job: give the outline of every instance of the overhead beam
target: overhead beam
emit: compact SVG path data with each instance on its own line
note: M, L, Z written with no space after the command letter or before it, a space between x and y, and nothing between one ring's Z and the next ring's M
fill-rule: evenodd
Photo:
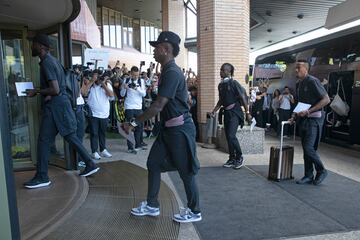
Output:
M328 29L331 29L345 24L356 20L360 19L360 1L358 0L348 0L335 6L329 9L325 25L324 27Z

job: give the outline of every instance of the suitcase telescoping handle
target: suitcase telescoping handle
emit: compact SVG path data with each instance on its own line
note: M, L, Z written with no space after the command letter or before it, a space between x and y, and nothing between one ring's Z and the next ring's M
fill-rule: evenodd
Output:
M277 179L280 179L282 164L283 147L284 129L284 125L287 124L291 124L291 122L289 121L282 121L281 124L281 129L280 144L279 161L277 172ZM294 127L294 132L293 141L295 142L296 127L296 123L294 122L293 121Z

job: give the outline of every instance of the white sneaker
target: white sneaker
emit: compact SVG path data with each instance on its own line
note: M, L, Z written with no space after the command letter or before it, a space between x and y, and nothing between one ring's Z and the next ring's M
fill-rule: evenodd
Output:
M180 223L187 223L201 221L202 219L201 213L196 213L198 214L193 213L189 208L180 208L180 213L173 216L173 220Z
M99 152L95 152L91 154L91 155L93 159L97 160L101 159L101 156L97 153Z
M131 214L137 216L156 216L160 215L160 210L159 208L151 207L147 205L147 201L144 201L140 203L139 207L135 208L134 207L131 211Z
M112 157L112 153L111 155L105 148L100 154L102 157L111 158Z

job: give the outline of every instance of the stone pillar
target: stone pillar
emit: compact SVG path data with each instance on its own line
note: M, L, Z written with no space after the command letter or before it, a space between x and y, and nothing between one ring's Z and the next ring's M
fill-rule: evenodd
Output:
M186 36L185 19L185 9L184 5L183 0L162 0L162 29L165 31L172 31L178 34L181 38L180 53L176 59L176 63L182 68L187 68L187 58L188 52L184 45L185 40Z
M212 110L218 100L218 92L217 87L220 81L220 68L223 63L228 62L234 65L235 69L234 78L240 82L245 88L245 76L249 70L249 34L250 0L198 0L197 10L198 24L198 72L199 78L198 105L198 118L201 125L206 124L206 113Z

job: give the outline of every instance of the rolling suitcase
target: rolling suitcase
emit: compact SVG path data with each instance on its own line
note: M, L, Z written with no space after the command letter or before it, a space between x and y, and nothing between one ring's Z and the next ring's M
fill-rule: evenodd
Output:
M293 179L292 171L293 169L294 147L289 145L283 145L283 134L284 126L285 124L289 124L291 123L287 121L283 121L282 123L281 121L281 135L280 146L272 146L270 150L270 159L268 177L269 180L273 180L278 181L282 180ZM294 142L295 140L295 135L296 129L294 129Z

